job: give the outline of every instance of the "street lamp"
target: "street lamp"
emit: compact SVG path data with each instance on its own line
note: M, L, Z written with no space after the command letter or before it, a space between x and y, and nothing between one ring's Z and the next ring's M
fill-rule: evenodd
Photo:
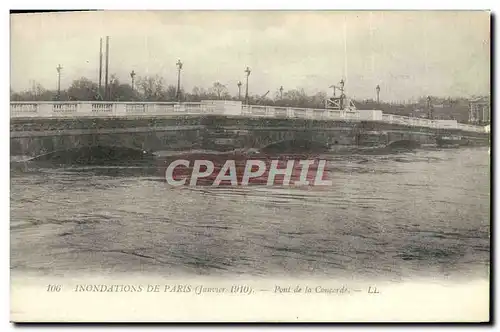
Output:
M280 92L280 99L283 99L283 86L281 86L279 90Z
M57 87L58 93L58 99L60 99L60 86L61 74L61 70L64 68L59 64L56 68L56 69L58 73L58 89Z
M245 71L244 71L246 74L246 91L245 98L245 102L248 106L248 78L251 72L250 68L247 66Z
M431 97L429 95L426 100L427 100L428 115L428 119L433 119L433 113L431 101Z
M339 83L340 86L339 89L341 93L339 103L339 107L342 111L344 108L344 98L345 100L344 88L345 82L343 77Z
M182 68L183 64L179 59L176 64L178 71L178 79L177 90L177 94L176 92L178 102L182 101L181 100L180 85L180 75Z
M238 90L238 100L242 99L241 98L241 85L242 85L241 81L239 81L237 82Z
M118 82L116 77L113 77L113 74L109 81L108 86L108 100L111 100L116 99L112 97L117 97L119 96L114 96L115 90L113 89L117 82Z
M131 80L131 85L133 91L134 89L134 81L136 74L133 69L130 74Z
M378 84L376 87L377 100L377 104L381 103L379 101L380 87Z

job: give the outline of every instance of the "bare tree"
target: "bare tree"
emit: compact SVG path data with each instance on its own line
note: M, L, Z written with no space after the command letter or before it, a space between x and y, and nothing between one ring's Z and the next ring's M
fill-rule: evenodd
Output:
M83 100L81 101L95 100L98 93L98 85L87 78L83 77L73 81L70 87L68 88L67 93L70 100Z
M169 85L166 90L164 96L167 101L177 101L177 87L173 85ZM180 92L182 96L183 94L182 88Z
M137 81L137 87L142 93L145 100L157 101L163 99L165 95L165 89L163 79L157 75L153 77L150 76L139 77Z
M218 99L221 99L223 97L225 98L229 96L226 86L218 82L215 82L212 87L210 91L216 95Z
M132 88L131 84L122 84L114 74L111 77L108 87L109 91L109 99L113 101L132 101L137 99L137 93Z

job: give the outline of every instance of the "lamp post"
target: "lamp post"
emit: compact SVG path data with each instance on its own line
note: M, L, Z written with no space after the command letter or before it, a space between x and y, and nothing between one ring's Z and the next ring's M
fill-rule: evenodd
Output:
M179 59L176 64L178 71L178 79L177 90L177 94L176 92L178 102L182 101L181 100L180 85L180 75L182 68L183 64Z
M339 89L341 93L340 97L339 106L339 107L342 111L344 108L344 98L345 100L344 87L345 83L344 79L340 79L342 80L339 82L339 86L340 85L338 89Z
M429 95L426 100L427 101L428 115L428 119L433 119L433 113L431 101L431 97Z
M377 100L377 104L378 104L380 103L379 98L380 91L380 87L378 84L376 87Z
M130 74L131 80L131 84L132 90L134 90L134 86L135 78L136 74L134 70L132 70Z
M238 100L242 99L241 98L241 85L242 85L241 81L239 81L237 82L238 90Z
M58 88L57 86L58 93L57 98L58 96L58 100L60 100L60 86L61 74L61 70L64 68L59 64L56 68L56 69L58 73Z
M250 68L247 66L245 71L244 71L246 74L246 89L245 98L245 102L248 106L248 97L249 99L248 92L248 78L251 72Z
M112 100L116 98L113 98L118 96L114 96L115 90L112 88L114 88L116 83L117 83L117 78L112 75L110 79L109 78L108 87L108 100Z
M280 92L280 99L283 99L283 86L281 86L279 90Z

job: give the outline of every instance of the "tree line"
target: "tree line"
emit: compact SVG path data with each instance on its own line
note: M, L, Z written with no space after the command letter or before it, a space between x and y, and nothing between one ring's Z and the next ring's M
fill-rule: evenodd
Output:
M121 82L115 75L111 75L106 93L104 86L100 88L96 82L84 77L73 81L68 88L60 91L46 89L38 83L32 89L20 92L11 91L11 101L95 101L99 100L120 101L144 101L173 102L178 100L176 86L165 84L163 78L158 76L146 76L137 78L133 88L131 84ZM249 104L274 105L293 107L302 107L323 108L327 97L325 93L318 93L311 96L307 95L303 89L295 89L281 92L277 91L272 95L249 95ZM190 93L181 88L181 102L199 102L203 100L241 100L245 98L243 91L240 96L234 96L229 93L227 86L219 82L214 82L210 88L194 87Z
M135 101L174 102L178 100L177 87L173 85L167 85L161 76L149 76L137 77L133 88L131 84L120 82L116 75L111 75L108 86L108 92L104 91L104 85L100 90L98 84L89 79L84 77L74 80L68 88L60 91L46 89L39 84L35 84L32 89L20 92L11 91L11 101L97 101L101 100L118 101ZM319 92L313 95L309 95L302 89L294 89L285 91L276 90L273 94L257 95L249 95L248 104L258 105L309 108L324 108L327 94L323 92ZM378 109L384 112L409 116L428 117L427 101L425 96L412 103L399 103L377 102L372 99L355 100L355 104L358 109ZM434 118L449 119L455 119L461 122L467 122L469 101L465 98L449 98L431 97L433 108L432 113ZM230 94L226 85L215 81L210 88L194 87L190 93L181 88L180 93L180 99L184 102L199 102L203 100L245 100L244 92L236 96Z

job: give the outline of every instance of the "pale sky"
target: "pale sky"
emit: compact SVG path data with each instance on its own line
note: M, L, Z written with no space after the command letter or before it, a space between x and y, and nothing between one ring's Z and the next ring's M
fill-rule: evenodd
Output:
M375 98L375 85L381 85L381 100L406 100L426 95L447 96L451 97L490 94L490 18L488 12L429 12L421 11L393 12L271 11L259 12L229 11L224 12L113 11L109 12L30 14L11 15L11 87L14 91L29 89L33 80L50 90L57 87L57 65L62 64L61 88L67 88L73 80L83 76L98 82L99 39L110 35L110 74L115 73L122 82L130 82L129 72L134 69L138 76L159 74L169 84L176 85L177 75L175 63L179 58L184 64L181 79L184 90L191 91L194 86L208 88L216 81L226 85L232 95L237 93L237 80L245 81L245 69L248 65L252 70L249 80L249 94L263 94L269 89L271 98L281 85L286 89L304 88L307 93L326 92L331 95L330 85L335 84L343 77L347 79L346 90L350 96L358 98Z

